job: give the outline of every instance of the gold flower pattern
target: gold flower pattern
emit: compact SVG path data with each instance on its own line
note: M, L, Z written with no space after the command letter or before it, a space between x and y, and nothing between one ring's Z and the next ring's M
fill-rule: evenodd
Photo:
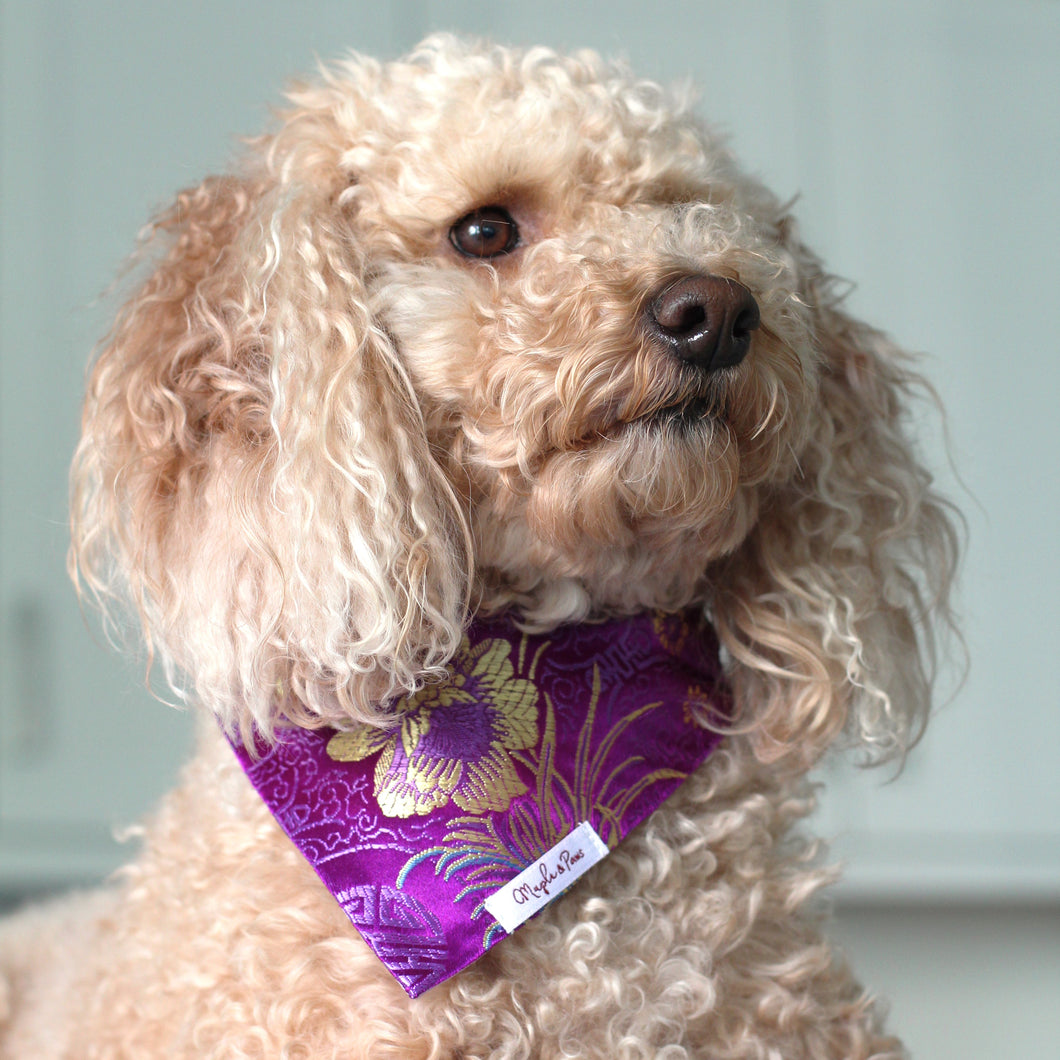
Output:
M394 730L366 728L335 734L326 745L329 757L337 761L360 761L378 754L374 777L374 795L384 815L405 818L427 814L452 802L469 814L506 810L513 799L528 790L517 774L510 753L533 747L538 741L537 689L531 681L515 677L508 641L487 640L472 648L466 637L453 663L450 682L428 686L396 703L400 721Z

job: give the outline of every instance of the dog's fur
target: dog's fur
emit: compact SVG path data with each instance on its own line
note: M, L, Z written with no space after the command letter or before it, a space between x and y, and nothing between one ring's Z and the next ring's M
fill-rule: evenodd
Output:
M509 51L437 37L392 65L353 56L293 91L275 132L253 143L240 170L185 192L151 227L152 270L122 311L92 373L73 479L74 569L94 596L129 600L174 686L243 738L284 725L347 727L387 722L387 702L441 673L471 613L515 609L532 629L607 614L704 604L718 630L736 703L731 733L707 766L571 891L458 977L409 1002L268 815L212 722L203 726L200 752L144 832L144 853L105 892L20 916L6 927L0 959L0 1051L4 1057L344 1057L557 1057L866 1058L898 1055L871 1003L820 934L812 898L832 875L792 828L814 805L806 773L837 742L857 743L878 758L902 754L926 718L938 622L945 624L957 536L908 438L908 403L922 384L902 352L842 310L834 283L799 240L787 208L741 170L686 102L591 56ZM658 291L692 273L732 277L752 292L762 316L745 361L707 376L684 365L643 324ZM520 245L487 261L458 254L449 229L474 208L503 205L519 224Z

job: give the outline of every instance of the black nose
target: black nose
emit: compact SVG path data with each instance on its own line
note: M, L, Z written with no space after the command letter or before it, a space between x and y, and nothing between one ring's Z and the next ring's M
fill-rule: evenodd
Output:
M647 326L653 337L668 347L681 359L707 372L739 364L749 351L752 333L760 324L759 308L751 292L737 281L717 275L687 275L669 284L649 303L645 313Z

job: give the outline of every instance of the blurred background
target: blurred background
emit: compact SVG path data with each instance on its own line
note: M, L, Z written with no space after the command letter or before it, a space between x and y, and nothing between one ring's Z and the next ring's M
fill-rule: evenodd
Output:
M942 484L968 515L970 538L960 603L971 660L969 678L941 709L899 780L832 762L818 825L850 868L836 895L837 933L866 984L892 1000L892 1025L918 1057L1060 1057L1060 581L1060 443L1055 395L1060 391L1060 2L961 0L934 3L768 0L584 4L572 0L312 2L0 0L0 904L102 877L126 857L113 832L143 815L171 782L190 745L190 719L150 698L142 662L110 651L93 616L83 616L65 576L67 464L76 438L84 365L115 308L105 295L147 217L178 189L226 166L237 136L260 131L287 80L350 48L395 57L433 29L451 29L513 43L593 48L627 58L640 74L666 82L690 78L700 87L702 113L729 133L739 157L783 196L797 195L805 236L834 272L854 280L851 308L919 352L948 409L950 471L940 430L928 422L927 450Z

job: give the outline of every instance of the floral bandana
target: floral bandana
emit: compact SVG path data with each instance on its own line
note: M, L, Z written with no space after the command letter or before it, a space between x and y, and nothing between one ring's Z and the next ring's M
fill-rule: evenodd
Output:
M715 747L721 737L703 723L727 717L728 703L714 632L699 613L647 614L604 622L565 626L545 634L524 634L507 618L474 622L450 665L450 681L430 685L396 703L392 729L362 728L353 731L286 729L256 757L233 745L252 784L367 942L412 998L460 971L573 882L670 796Z

